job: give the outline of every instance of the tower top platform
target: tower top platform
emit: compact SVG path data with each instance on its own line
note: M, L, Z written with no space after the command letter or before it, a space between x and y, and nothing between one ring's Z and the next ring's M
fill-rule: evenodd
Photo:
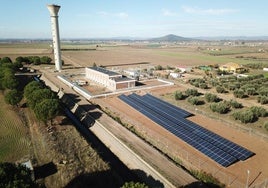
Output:
M61 6L53 4L49 4L51 5L47 5L47 7L49 11L51 16L58 16L58 13Z

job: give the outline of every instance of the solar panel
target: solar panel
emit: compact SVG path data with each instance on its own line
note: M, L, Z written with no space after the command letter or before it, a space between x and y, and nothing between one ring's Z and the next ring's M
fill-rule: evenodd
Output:
M202 139L195 135L191 135L191 133L187 130L186 130L181 127L178 128L174 123L164 117L158 116L160 115L149 108L141 104L139 101L135 100L134 96L129 95L126 100L127 100L127 103L137 109L149 118L151 119L163 127L195 148L203 153L223 166L227 166L237 161L238 160L227 153L214 146L206 141L206 140Z
M177 107L148 94L141 96L134 93L128 96L124 95L120 95L119 98L123 101L129 105L142 113L149 118L192 146L223 166L227 167L228 166L239 160L244 160L254 155L254 153L224 138L194 123L186 119L191 113Z
M147 101L149 101L153 104L157 106L165 107L167 109L171 109L169 110L174 112L175 113L179 113L177 114L185 118L190 116L193 114L191 113L173 105L165 101L159 99L149 94L145 94L147 95L143 95L142 98Z
M194 123L186 119L180 117L181 113L178 117L174 111L175 110L170 110L177 108L177 107L170 104L168 105L173 107L171 108L167 108L164 106L166 108L159 108L159 106L155 105L155 100L160 100L155 97L154 103L149 103L153 101L144 100L144 97L142 97L134 93L130 95L129 96L129 97L133 97L137 100L146 105L160 114L162 114L169 118L172 121L176 123L180 123L178 124L185 127L184 128L188 129L194 133L194 134L198 134L200 137L205 139L209 142L212 143L219 148L227 152L233 156L240 160L245 160L253 155L254 155L254 153L230 141ZM151 96L149 95L147 94L147 96ZM181 110L180 107L179 110Z

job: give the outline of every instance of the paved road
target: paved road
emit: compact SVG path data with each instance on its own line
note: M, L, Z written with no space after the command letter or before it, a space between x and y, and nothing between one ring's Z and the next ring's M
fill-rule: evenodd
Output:
M149 175L163 183L167 187L175 187L172 185L180 186L187 185L196 181L195 179L182 169L174 164L157 151L135 135L120 125L105 114L97 108L93 109L89 106L93 106L82 97L79 97L79 104L85 107L89 107L88 112L93 116L98 114L97 121L90 129L103 142L112 152L116 154L121 161L125 163L127 167L134 170L139 169L145 172ZM64 84L59 80L55 76L58 75L51 70L45 70L45 77L50 79L45 82L54 90L57 91L57 88L62 88L64 92L77 95L73 90ZM160 170L162 174L160 174L156 169ZM161 176L163 173L166 177Z

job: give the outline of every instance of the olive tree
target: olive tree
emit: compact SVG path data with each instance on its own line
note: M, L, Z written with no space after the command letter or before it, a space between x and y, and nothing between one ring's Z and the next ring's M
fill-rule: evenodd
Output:
M245 111L240 111L233 113L233 118L234 116L235 120L239 120L243 123L251 123L257 120L257 118L251 110L243 110Z
M219 99L217 95L209 93L206 93L205 96L206 101L209 102L219 102L220 99Z
M181 91L175 91L174 96L176 101L177 100L181 100L185 99L185 97Z
M225 101L217 103L215 103L215 102L210 105L210 109L214 112L221 113L219 114L224 114L230 111L230 105Z

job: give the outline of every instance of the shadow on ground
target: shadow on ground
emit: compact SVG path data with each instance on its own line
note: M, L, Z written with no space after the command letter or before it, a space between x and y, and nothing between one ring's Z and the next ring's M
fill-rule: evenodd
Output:
M76 126L76 128L80 133L87 141L91 146L99 155L103 160L109 163L110 167L110 171L102 172L96 172L88 174L83 174L77 177L70 182L67 187L81 187L79 183L80 181L85 183L82 187L94 187L94 184L99 185L95 187L106 187L110 181L116 186L114 187L119 187L126 182L134 181L135 182L144 182L152 187L164 187L162 183L145 174L143 171L137 170L131 170L115 155L103 144L99 138L94 135L88 128L75 118L75 117L70 111L66 111L68 115ZM98 176L102 177L103 181L99 181L95 180ZM107 177L107 182L103 180Z
M57 169L56 165L52 162L50 162L41 166L34 167L35 179L42 179L54 174L57 173Z
M88 188L107 188L107 187L111 188L115 188L122 187L123 186L125 182L123 181L114 181L114 179L118 178L117 175L113 171L109 170L110 171L96 172L81 175L76 177L67 184L65 188L81 188L79 187ZM155 187L162 188L164 187L162 183L156 180L154 180L150 175L149 177L142 171L138 170L134 170L133 173L139 173L139 175L143 176L144 181L143 182L151 187Z

